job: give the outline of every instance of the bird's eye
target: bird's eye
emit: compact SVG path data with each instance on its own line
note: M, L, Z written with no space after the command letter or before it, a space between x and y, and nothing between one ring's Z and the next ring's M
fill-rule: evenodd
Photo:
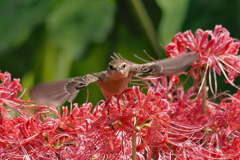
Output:
M126 68L126 64L125 64L121 67Z
M109 69L112 70L113 70L113 66L109 65Z

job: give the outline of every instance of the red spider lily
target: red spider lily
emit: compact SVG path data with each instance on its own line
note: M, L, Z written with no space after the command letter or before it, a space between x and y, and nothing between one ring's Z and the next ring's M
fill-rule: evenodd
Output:
M159 151L166 155L173 154L168 145L172 145L181 146L182 141L186 140L197 131L201 132L203 125L195 126L181 124L170 120L168 113L170 110L169 102L165 99L163 99L161 94L150 89L149 90L146 96L138 90L138 87L128 88L123 94L123 98L120 94L116 99L112 99L96 107L92 114L97 114L94 112L102 113L92 124L92 132L94 135L92 138L94 146L83 154L88 156L94 155L100 158L109 157L111 160L114 156L116 159L120 158L124 155L127 157L131 157L130 149L126 150L124 146L127 144L131 147L129 140L134 132L136 132L138 141L137 146L137 152L140 157L146 150L150 158L155 151L155 157L159 157Z
M221 100L220 105L209 100L203 101L196 90L196 86L192 86L185 91L176 74L169 77L146 77L141 79L146 83L147 94L140 92L138 87L127 88L123 93L114 97L107 101L100 101L91 112L92 108L92 103L84 103L81 107L76 103L67 107L62 107L61 112L52 106L40 106L21 99L18 95L21 90L21 86L18 79L11 80L11 74L7 73L0 73L0 155L1 159L84 159L131 159L133 145L132 140L134 135L136 135L136 143L137 159L141 160L146 159L161 159L165 160L174 159L240 159L240 118L240 91ZM206 76L207 71L220 74L222 71L230 83L238 76L239 70L239 66L237 53L239 45L238 41L230 37L228 31L220 26L216 26L214 32L208 31L197 30L194 37L190 31L178 34L173 38L172 43L166 47L167 53L171 57L188 52L198 52L199 58L190 70L193 77L198 80L198 70L205 65L206 66L205 75ZM206 102L206 114L202 114L201 105Z
M154 89L155 92L161 93L162 97L163 98L169 101L169 106L171 106L169 112L169 116L173 116L172 117L179 122L184 122L184 124L193 124L197 123L201 124L206 124L207 122L205 115L199 114L201 111L201 98L195 91L195 87L192 87L185 93L182 85L179 85L179 78L176 76L169 76L169 81L167 77L158 77L160 78L152 77L147 77L142 80L145 80L150 79L151 83L145 82L146 83L148 88Z
M209 101L207 101L207 115L202 115L201 110L201 106L202 102L201 97L195 91L195 87L191 87L185 94L183 88L175 85L173 88L173 83L171 77L168 83L166 77L161 77L159 82L156 78L150 78L152 85L147 83L149 87L159 92L163 95L167 95L171 94L173 98L169 99L169 96L164 96L164 98L168 99L170 108L168 114L169 118L174 125L169 125L168 131L178 136L178 138L171 136L173 135L168 134L168 138L170 143L176 145L170 149L178 151L176 155L170 154L174 157L177 157L181 159L199 159L203 157L211 159L212 158L224 158L237 157L240 155L235 152L231 152L231 148L232 138L239 135L237 127L231 127L234 125L236 126L238 121L238 111L237 107L239 102L239 93L234 95L233 98L229 98L223 99L220 105ZM207 150L203 146L204 141L208 143ZM160 157L165 158L160 154L155 157ZM198 127L203 126L202 130ZM146 81L149 78L145 78ZM227 114L226 111L230 111ZM171 130L172 127L175 130ZM181 133L180 129L183 130ZM173 132L177 129L177 131ZM195 134L191 133L195 132Z
M237 55L240 43L239 40L230 37L230 33L224 28L220 25L216 25L216 26L213 32L209 30L204 31L200 29L196 31L194 36L191 31L187 31L183 33L176 34L172 40L172 42L165 47L166 52L169 57L174 57L180 54L185 54L189 52L193 52L199 54L199 57L195 64L191 69L191 74L194 79L196 79L199 77L199 73L194 73L194 69L200 68L198 67L206 66L206 71L209 70L209 81L211 90L213 93L213 88L211 84L211 72L215 73L214 74L214 80L216 83L216 73L220 75L223 73L226 78L227 82L234 86L238 88L233 82L240 72L240 57ZM204 79L205 79L207 71L205 73ZM217 85L215 84L215 90Z
M28 116L21 112L20 117L13 119L3 114L1 118L1 128L4 134L2 134L2 148L6 148L1 152L1 156L8 159L26 157L45 159L59 158L80 159L101 159L105 158L112 159L122 159L131 158L131 138L134 131L137 136L137 158L144 159L144 152L147 151L147 158L154 156L155 158L177 156L172 149L176 149L193 140L202 138L201 131L205 125L194 126L186 123L182 120L178 122L172 118L173 116L169 114L174 105L181 97L176 98L171 103L158 92L164 89L157 88L162 86L158 85L155 90L150 88L146 96L139 91L138 87L129 88L121 95L106 102L103 102L95 107L92 114L90 112L92 104L84 104L80 109L76 103L69 109L63 106L62 114L54 108L50 106L39 106L37 114L32 114ZM46 117L49 112L55 113L56 118ZM167 83L165 79L165 88ZM22 105L14 103L18 106ZM201 132L198 134L195 132Z
M76 132L80 133L86 130L86 125L87 118L91 119L91 114L87 109L87 108L91 109L91 104L84 104L80 110L77 105L70 113L68 117L67 115L68 111L63 107L63 117L59 116L59 114L56 109L50 106L40 106L32 105L27 101L17 98L18 92L21 91L21 86L18 79L11 80L11 75L7 72L3 73L5 74L0 73L0 77L2 82L0 85L0 133L1 131L0 140L0 151L1 159L18 159L27 158L36 159L34 158L43 159L56 159L59 157L58 153L67 145L75 141ZM50 112L55 113L60 119L56 119L49 117L45 117L45 115ZM35 109L37 111L36 113L28 111L29 108ZM84 119L86 115L86 119Z
M17 95L19 91L22 91L22 88L19 82L20 82L20 79L13 79L13 81L11 81L11 74L7 72L3 73L0 73L0 79L2 82L0 85L0 97L3 98L8 99L12 99L16 98Z
M180 81L179 77L175 75L169 76L169 81L167 76L159 77L158 78L149 76L144 78L140 78L148 85L145 88L154 90L156 92L161 93L162 98L164 98L171 102L175 101L175 99L179 99L178 98L183 92L183 87L182 87L178 85ZM149 79L151 83L146 82L148 81Z
M238 131L240 131L240 91L237 92L237 93L232 96L228 98L223 99L220 104L220 109L224 110L224 113L226 117L226 124L224 125L228 126L225 134L228 136L230 133L237 130Z
M212 142L208 149L203 148L200 141L204 135L202 132L204 128L208 127L214 129L213 123L205 123L209 120L195 116L201 113L196 109L200 101L196 99L196 95L191 88L186 94L182 89L169 83L163 78L162 85L152 79L156 86L149 89L147 94L145 95L139 91L138 87L129 88L121 95L108 101L97 105L91 114L90 112L92 104L84 104L80 109L76 103L68 109L67 107L63 107L62 114L54 108L50 106L39 106L37 114L23 115L27 112L21 112L19 117L12 118L7 115L7 108L1 115L0 128L2 132L1 137L1 157L10 159L19 158L58 159L56 158L68 159L131 159L131 138L134 131L137 136L137 155L138 159L143 159L153 157L156 159L169 159L176 158L181 159L205 157L206 158L222 158L232 156L239 156L233 151L238 150L237 146L233 149L230 149L229 141L237 145L238 143L237 137L230 141L225 137L219 135L220 131L206 136L206 141L211 138ZM169 101L168 97L164 97L168 91L173 94L174 99ZM210 108L209 110L213 118L218 112ZM223 144L222 150L216 150L215 148L218 143ZM49 112L55 113L56 118L46 117ZM214 140L213 135L218 136L220 140ZM237 134L235 129L229 136ZM22 106L15 102L18 106ZM144 152L148 153L144 156Z

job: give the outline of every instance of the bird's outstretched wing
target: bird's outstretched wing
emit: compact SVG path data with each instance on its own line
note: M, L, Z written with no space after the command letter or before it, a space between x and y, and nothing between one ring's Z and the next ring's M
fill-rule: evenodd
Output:
M186 55L182 55L178 57L174 58L169 58L162 60L160 60L143 64L138 64L130 66L130 68L129 72L133 74L144 73L150 73L156 76L161 76L174 74L182 72L186 69L197 59L198 55L196 54L188 54Z
M30 99L35 101L36 104L43 104L55 106L57 107L58 106L65 102L66 100L71 101L75 98L79 91L80 90L92 83L94 83L103 79L107 71L103 71L103 72L88 74L84 76L69 79L61 81L42 83L37 85L30 89L29 93Z
M101 71L103 72L88 74L84 76L74 78L61 81L52 82L39 84L35 86L31 89L29 93L30 99L34 100L38 104L43 104L55 106L59 106L60 105L67 100L71 101L75 98L78 93L78 91L82 89L90 84L103 80L107 75L107 71ZM170 58L166 59L143 64L133 64L129 66L127 74L132 75L142 73L150 73L156 76L159 76L173 74L183 72L193 61L197 59L198 55L196 54L189 54L174 58Z

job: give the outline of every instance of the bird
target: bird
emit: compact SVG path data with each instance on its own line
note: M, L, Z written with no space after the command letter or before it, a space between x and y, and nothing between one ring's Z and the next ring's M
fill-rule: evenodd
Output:
M95 83L100 86L100 89L103 95L106 100L110 99L112 96L121 94L128 86L129 81L133 75L134 76L141 74L151 74L155 76L162 76L176 74L184 71L197 59L198 55L194 53L195 54L189 54L181 55L177 57L173 58L167 58L162 60L158 60L142 64L129 63L124 59L119 58L111 60L108 66L106 71L102 71L97 73L92 73L82 76L59 81L48 82L35 85L34 87L30 89L29 94L30 99L34 101L36 104L56 106L60 106L62 104L66 101L72 102L77 95L80 90L84 88L93 83Z

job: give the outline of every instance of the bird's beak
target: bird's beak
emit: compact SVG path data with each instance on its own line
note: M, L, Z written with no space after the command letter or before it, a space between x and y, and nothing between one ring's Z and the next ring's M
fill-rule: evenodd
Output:
M119 71L121 69L118 67L114 70Z

